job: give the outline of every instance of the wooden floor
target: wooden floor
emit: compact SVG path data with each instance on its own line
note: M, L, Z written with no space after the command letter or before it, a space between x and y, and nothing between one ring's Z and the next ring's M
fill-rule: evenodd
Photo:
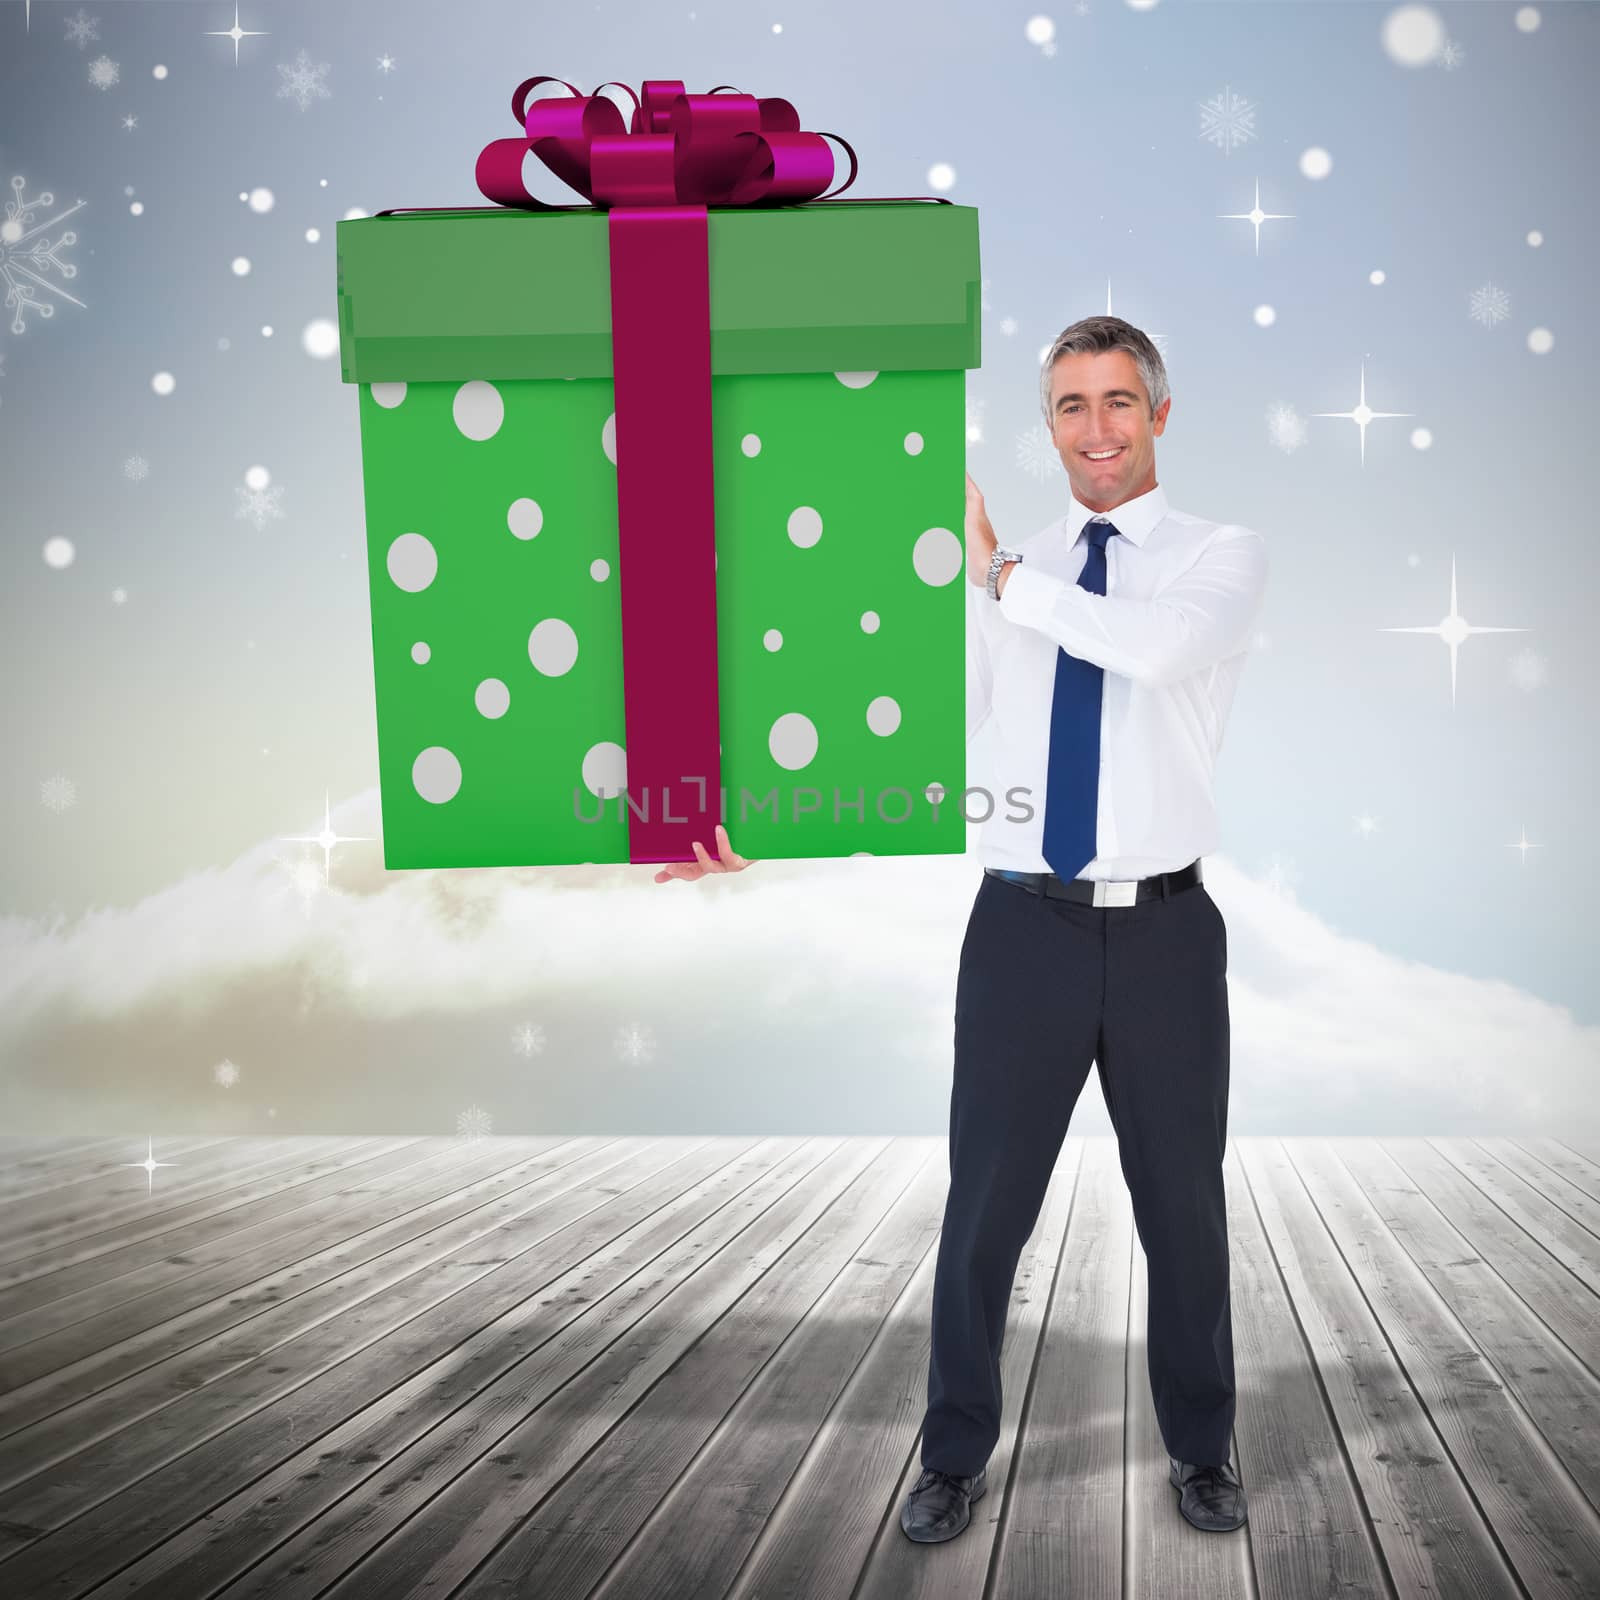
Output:
M301 1138L157 1139L152 1173L136 1140L0 1140L0 1595L208 1597L580 1596L1043 1600L1059 1597L1571 1597L1600 1592L1600 1152L1553 1139L1236 1139L1227 1158L1238 1406L1234 1456L1251 1496L1247 1528L1204 1535L1179 1518L1151 1408L1143 1345L1145 1275L1113 1141L1069 1138L1018 1272L1003 1355L1004 1428L972 1526L952 1543L914 1546L898 1529L898 1505L917 1475L934 1259L949 1170L943 1138Z

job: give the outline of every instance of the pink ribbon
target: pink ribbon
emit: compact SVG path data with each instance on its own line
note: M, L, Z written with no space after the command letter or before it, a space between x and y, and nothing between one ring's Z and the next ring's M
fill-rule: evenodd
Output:
M797 111L787 100L719 92L688 94L679 80L646 80L635 107L626 133L619 105L597 93L586 96L557 78L536 75L517 86L511 107L525 137L493 140L477 157L476 180L483 195L502 206L541 211L584 208L549 205L526 191L521 174L526 151L608 215L630 862L695 861L694 839L716 855L713 831L721 804L715 569L715 503L712 460L707 207L799 203L820 197L835 172L827 135L800 131ZM543 83L563 83L572 96L527 101L528 92ZM851 162L847 188L856 176L855 152L840 138Z

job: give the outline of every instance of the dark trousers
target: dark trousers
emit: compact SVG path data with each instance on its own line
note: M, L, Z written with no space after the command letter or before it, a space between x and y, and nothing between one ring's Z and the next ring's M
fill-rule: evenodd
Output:
M999 1357L1019 1256L1035 1224L1076 1102L1095 1061L1148 1267L1147 1349L1154 1410L1169 1454L1185 1462L1218 1463L1228 1460L1235 1398L1224 1181L1229 1045L1225 923L1203 883L1128 907L1098 907L1045 898L985 873L970 915L959 963L949 1141L950 1184L936 1264L928 1400L921 1445L921 1465L968 1477L984 1466L998 1439L1002 1402Z

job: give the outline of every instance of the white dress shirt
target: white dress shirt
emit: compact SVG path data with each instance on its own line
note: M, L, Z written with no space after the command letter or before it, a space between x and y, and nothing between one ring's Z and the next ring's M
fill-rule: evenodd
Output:
M969 743L988 723L991 757L968 782L989 792L968 795L965 814L976 823L993 804L978 839L982 864L1037 873L1052 870L1041 854L1057 647L1104 668L1095 856L1076 876L1085 879L1133 879L1180 868L1217 849L1219 833L1212 786L1213 769L1268 577L1265 539L1250 529L1172 510L1160 485L1101 514L1071 498L1067 513L1024 541L999 540L1026 558L1011 568L998 604L967 578L970 611L967 689ZM1090 545L1083 528L1092 517L1110 521L1119 533L1106 542L1106 595L1095 595L1077 584Z

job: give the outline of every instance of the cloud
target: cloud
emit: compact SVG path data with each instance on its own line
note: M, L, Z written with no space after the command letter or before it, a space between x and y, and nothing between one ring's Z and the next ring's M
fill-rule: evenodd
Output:
M496 1133L943 1133L948 1125L956 968L981 868L976 856L760 861L742 874L657 885L648 865L384 871L376 789L339 807L332 830L374 841L337 846L325 888L320 848L266 841L227 867L199 872L127 909L95 909L70 924L0 918L0 1066L13 1127L41 1131L450 1132L469 1103L490 1111ZM1600 1030L1505 982L1440 971L1334 930L1290 896L1212 856L1204 873L1228 926L1232 1053L1230 1134L1587 1133ZM1071 1131L1110 1133L1095 1074L1091 1073ZM241 1069L237 1086L218 1089L212 1068L225 1057ZM513 1032L526 1022L540 1030L537 1050L516 1050Z

